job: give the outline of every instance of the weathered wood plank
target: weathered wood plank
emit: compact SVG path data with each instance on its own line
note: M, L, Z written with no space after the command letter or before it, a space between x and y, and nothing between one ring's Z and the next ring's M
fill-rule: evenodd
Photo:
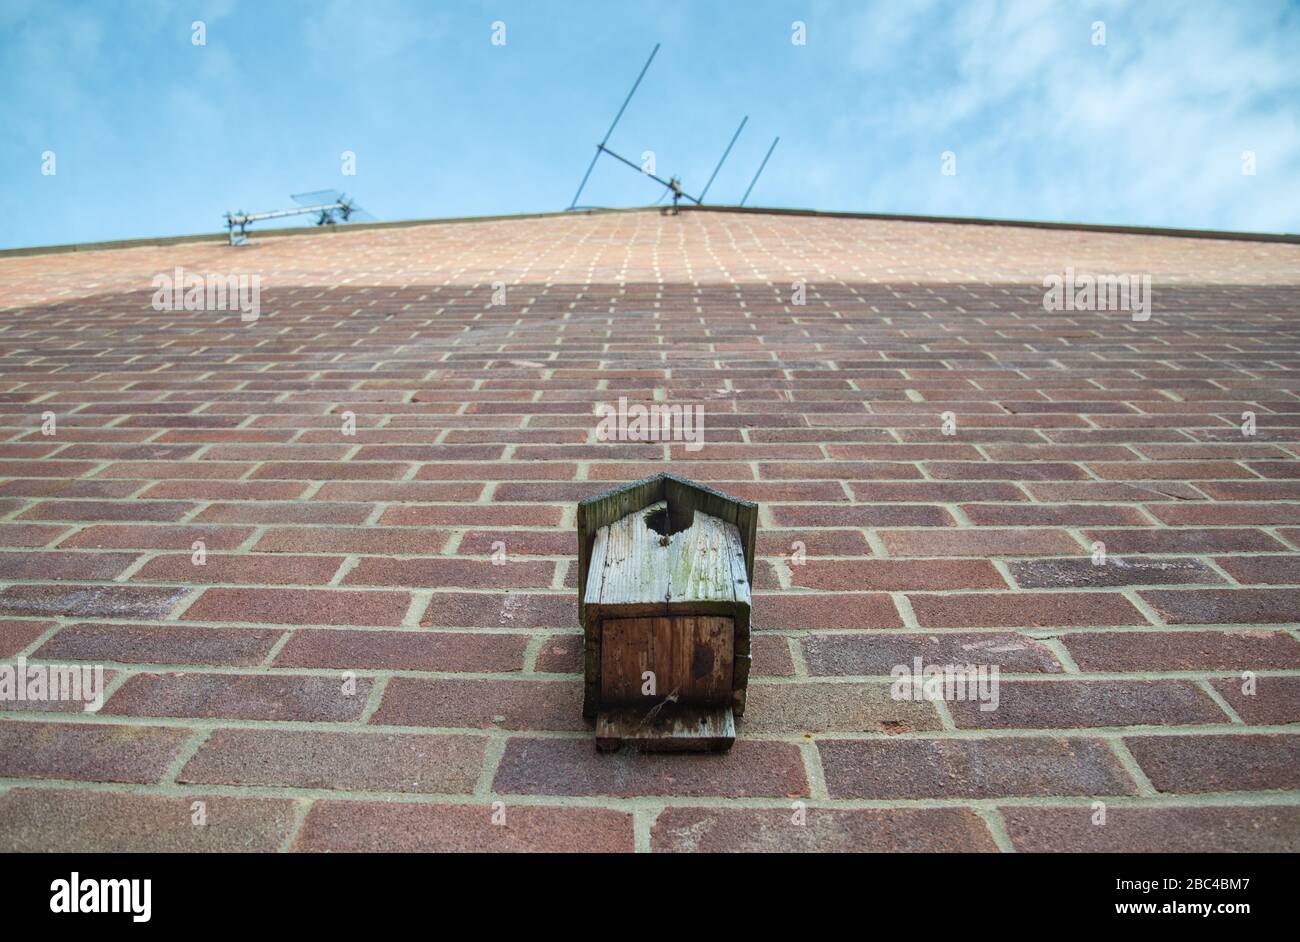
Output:
M635 707L646 713L666 702L726 705L732 701L734 625L732 619L712 616L677 616L671 617L608 619L601 623L601 704ZM654 694L644 693L646 671L654 673Z
M736 731L733 710L728 706L692 706L670 705L650 718L625 709L601 709L596 718L596 742L598 750L609 751L626 744L644 751L720 751L728 749L734 743Z

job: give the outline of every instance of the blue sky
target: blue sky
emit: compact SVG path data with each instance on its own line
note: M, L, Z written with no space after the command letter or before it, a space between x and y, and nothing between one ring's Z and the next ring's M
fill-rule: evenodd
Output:
M0 247L217 231L224 211L281 208L292 191L343 189L383 220L557 210L567 206L591 155L654 43L663 46L609 145L635 160L651 149L661 175L677 174L697 193L743 115L750 121L710 192L710 202L737 202L774 136L782 138L749 205L1297 232L1300 220L1300 6L1280 0L1245 2L834 2L827 0L508 2L216 0L3 1L0 5ZM609 206L645 205L660 196L652 182L603 158L581 202ZM791 43L793 21L806 23L806 46ZM493 21L506 23L506 45L491 44ZM191 43L194 20L206 24L206 46ZM344 150L356 154L356 176L342 175ZM1242 174L1244 151L1255 154L1255 175ZM956 174L943 174L943 152L954 153ZM41 173L46 151L54 152L56 174ZM1105 23L1105 46L1093 43L1097 21Z

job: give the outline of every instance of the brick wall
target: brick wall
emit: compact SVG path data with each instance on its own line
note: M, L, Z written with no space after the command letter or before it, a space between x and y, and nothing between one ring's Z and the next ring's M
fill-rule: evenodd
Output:
M0 260L0 660L105 665L108 697L98 714L70 704L0 702L0 847L7 849L1300 849L1300 248L1290 245L990 227L706 213L645 213L393 229L255 241L245 250L205 243ZM665 467L761 503L754 672L739 741L727 756L598 755L580 713L574 501ZM703 405L706 445L597 441L593 405L619 400ZM1067 269L1152 276L1152 317L1137 322L1125 311L1044 311L1044 276ZM245 323L235 311L155 311L151 278L175 270L261 276L261 317ZM1000 706L893 698L890 671L915 659L999 666Z

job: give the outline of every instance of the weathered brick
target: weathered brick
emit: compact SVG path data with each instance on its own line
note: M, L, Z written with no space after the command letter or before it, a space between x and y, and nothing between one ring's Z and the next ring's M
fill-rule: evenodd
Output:
M1094 824L1094 808L1086 800L1073 807L1016 806L999 808L1012 844L1018 851L1036 853L1053 851L1127 853L1279 853L1300 851L1300 807L1292 805L1237 806L1225 805L1145 807L1114 805L1106 809L1105 825Z
M342 584L349 585L431 587L516 588L545 588L551 585L556 564L550 562L507 560L500 564L491 559L477 560L451 558L393 559L382 557L365 557L343 577Z
M1130 586L1136 585L1183 584L1223 584L1225 580L1214 570L1196 559L1127 557L1108 554L1101 565L1095 565L1090 555L1064 559L1043 559L1009 562L1008 567L1017 583L1027 589Z
M1268 556L1226 557L1214 561L1242 585L1300 585L1300 556L1293 554L1285 556Z
M57 623L52 621L41 621L0 619L0 658L13 657L40 637L43 633Z
M1081 670L1094 672L1300 669L1300 642L1283 632L1263 630L1189 631L1166 631L1143 632L1075 632L1061 635L1060 640Z
M483 761L486 739L477 736L332 732L259 729L216 729L176 777L178 782L197 784L283 786L320 789L457 794L472 792Z
M504 804L504 824L493 824L493 807L455 804L345 801L329 800L314 803L293 845L294 851L366 852L371 851L436 853L461 851L538 852L631 852L634 846L633 815L613 809Z
M919 624L925 627L945 628L1014 626L1019 627L1054 627L1146 624L1146 620L1127 599L1116 593L1088 592L1023 592L1015 594L974 593L945 595L912 595L908 597Z
M1100 739L1038 737L1028 738L958 739L913 739L819 740L817 744L831 798L857 799L980 798L1056 795L1130 795L1137 790L1114 755Z
M1125 739L1125 744L1157 790L1170 793L1191 793L1295 789L1300 786L1300 735L1235 733L1223 734L1130 737Z
M1140 592L1141 596L1170 624L1269 624L1294 622L1300 606L1300 589L1238 589L1234 590L1151 590Z
M546 594L523 592L491 593L435 592L421 620L421 625L427 627L494 627L529 628L562 628L578 625L576 593Z
M904 666L911 670L914 658L920 657L925 665L969 664L998 665L1000 671L1010 673L1061 672L1059 662L1045 645L1023 636L1011 633L946 633L942 634L869 632L850 634L821 634L809 636L801 642L809 672L816 676L888 676L896 666Z
M627 750L616 753L598 753L590 741L573 739L510 738L494 779L494 791L504 794L599 796L625 797L637 795L696 797L807 797L808 787L799 747L791 743L739 739L727 753L707 755L675 754L648 754Z
M751 852L770 853L806 852L827 853L862 852L993 852L997 848L982 819L968 808L806 809L802 824L795 825L793 811L777 809L761 809L668 807L659 814L651 830L651 845L653 852L692 852L715 853Z
M1082 546L1064 530L1038 529L967 529L963 530L906 530L882 531L879 536L889 553L894 556L943 556L950 557L973 556L978 557L1007 556L1054 555L1073 552L1083 552Z
M933 706L928 703L892 699L887 684L809 683L751 683L748 688L745 714L741 725L745 731L811 734L830 732L908 732L919 729L937 729L942 725Z
M891 599L886 594L870 593L815 594L806 593L762 594L755 598L751 621L755 627L770 629L827 628L902 628L902 621Z
M187 588L116 585L14 585L0 591L0 613L15 615L58 616L89 618L105 617L120 618L164 618L188 592Z
M288 839L296 819L294 801L275 798L212 796L199 793L180 797L88 791L76 789L16 788L0 796L0 850L7 852L83 854L87 853L274 852ZM206 823L201 826L195 824L195 802L201 800Z
M1108 727L1114 726L1211 724L1229 721L1220 708L1195 684L1183 681L1090 681L1069 679L1056 681L1000 681L996 709L983 709L994 705L992 701L982 703L971 699L946 701L954 722L960 728L1009 729Z
M831 560L790 567L792 584L801 587L836 590L919 590L993 588L1006 588L1006 583L994 567L986 560L899 560L871 559L867 560Z
M216 718L257 720L356 721L364 709L371 685L367 678L355 678L353 692L345 693L345 680L340 676L251 675L188 673L141 673L133 676L117 690L101 710L101 715Z
M1089 544L1099 541L1104 543L1108 554L1210 553L1215 552L1251 552L1283 549L1282 545L1270 535L1260 530L1244 529L1147 529L1143 530L1085 530L1084 535Z
M1247 679L1242 677L1227 679L1212 680L1211 684L1246 723L1257 725L1281 725L1300 722L1300 676L1260 676L1249 679L1254 693L1248 693Z
M235 629L173 625L97 623L88 622L69 625L61 629L38 649L35 656L64 660L124 663L216 665L223 666L258 666L283 633L275 630Z
M100 525L88 527L62 541L60 548L117 549L191 549L194 541L202 541L209 553L236 549L254 533L253 527L236 527Z
M158 782L189 735L189 730L173 727L8 720L0 716L0 775L19 778L70 779L86 781L149 783Z
M295 631L276 657L275 666L289 668L330 668L359 670L410 670L460 672L506 672L522 670L528 636L521 634L446 632L435 631L325 630L300 629Z
M131 576L132 581L162 581L200 584L233 583L272 585L289 584L327 584L338 570L344 557L332 556L237 555L205 554L203 565L196 565L192 554L158 556L152 559Z
M376 725L524 730L540 729L583 730L589 728L581 716L582 686L579 682L559 681L424 679L396 677L389 681L380 706L370 721Z
M251 589L215 587L206 590L183 614L184 620L222 621L285 624L363 625L396 626L402 623L410 602L409 595L404 592L317 589ZM0 593L0 606L5 601Z

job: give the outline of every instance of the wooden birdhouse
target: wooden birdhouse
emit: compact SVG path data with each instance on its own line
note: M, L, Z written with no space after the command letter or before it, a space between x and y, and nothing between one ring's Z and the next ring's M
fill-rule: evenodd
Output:
M750 663L750 611L758 506L669 474L661 474L580 502L578 509L579 561L579 613L585 636L584 715L595 720L597 748L612 749L629 742L647 750L725 750L735 741L735 718L743 714Z

